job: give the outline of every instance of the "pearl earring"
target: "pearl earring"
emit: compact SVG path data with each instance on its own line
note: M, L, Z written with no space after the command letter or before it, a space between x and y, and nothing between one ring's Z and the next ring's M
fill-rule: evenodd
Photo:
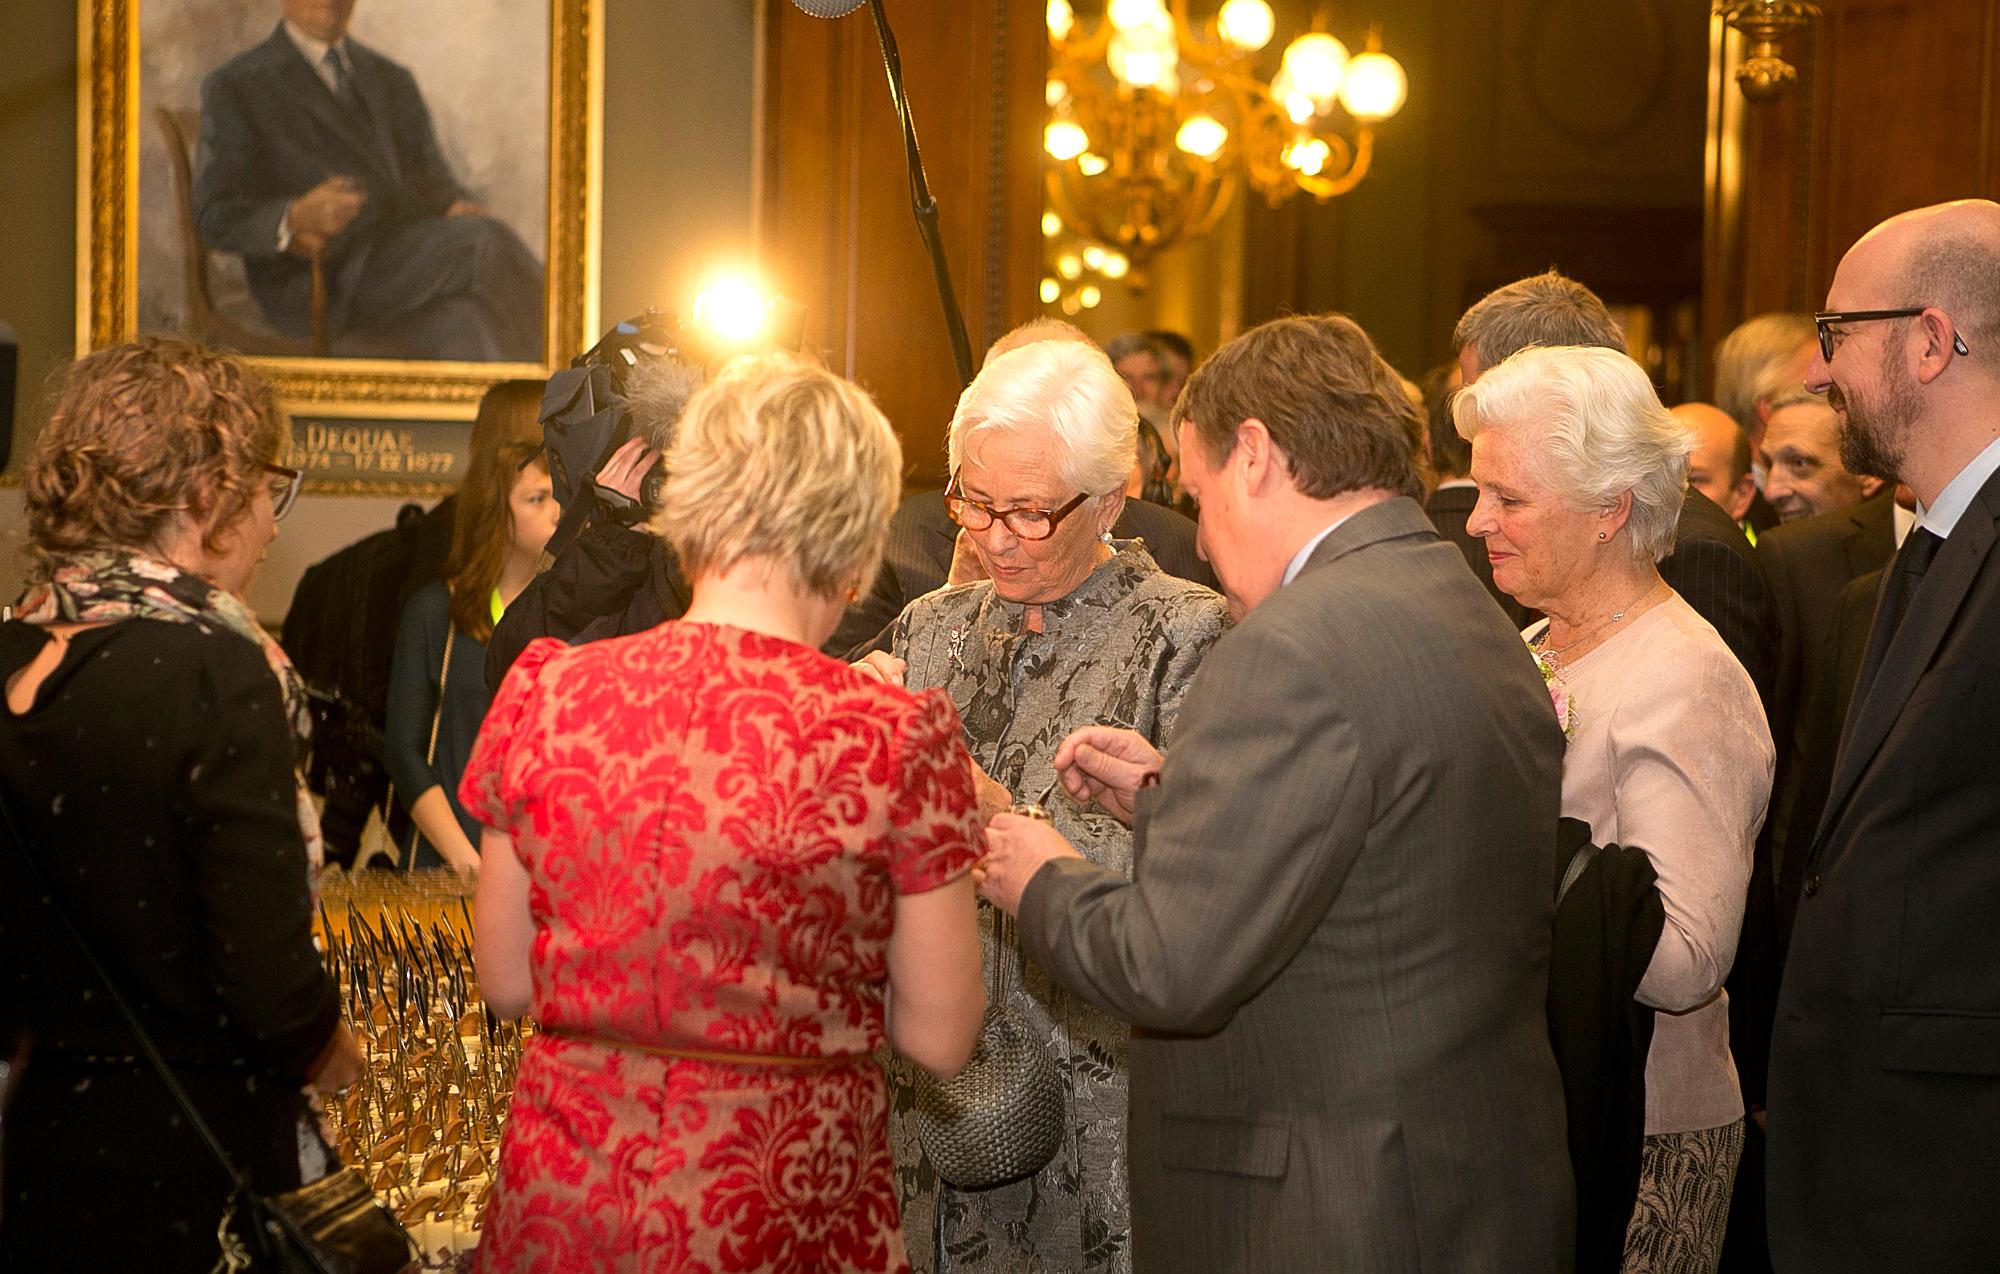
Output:
M1111 544L1113 537L1110 529L1106 528L1100 532L1099 538L1101 542L1107 545Z
M1597 539L1600 541L1606 541L1608 537L1606 532L1600 530L1597 534Z

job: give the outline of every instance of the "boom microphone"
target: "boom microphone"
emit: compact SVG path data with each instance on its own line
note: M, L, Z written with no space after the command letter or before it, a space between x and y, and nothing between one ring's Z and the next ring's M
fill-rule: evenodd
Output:
M904 86L899 55L882 0L791 0L796 7L811 17L826 19L840 18L869 3L883 59L892 103L902 130L913 216L930 262L961 387L969 384L975 372L965 323L956 299L938 225L938 207L924 173L917 137Z
M793 0L795 6L810 16L826 19L840 18L860 7L867 0Z

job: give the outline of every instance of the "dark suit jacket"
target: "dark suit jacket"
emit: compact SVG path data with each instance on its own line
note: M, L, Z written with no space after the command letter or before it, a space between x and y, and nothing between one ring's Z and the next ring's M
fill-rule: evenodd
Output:
M1877 610L1819 830L1810 852L1780 996L1771 1053L1768 1191L1772 1253L1779 1271L1991 1270L1995 1261L1991 1217L2000 1175L2000 959L1995 958L1996 917L2000 915L2000 717L2000 474L1986 482L1941 548L1893 637Z
M1780 749L1771 816L1765 829L1775 861L1782 863L1794 830L1778 816L1796 808L1804 824L1798 831L1801 844L1808 842L1816 827L1842 718L1802 721L1801 711L1813 692L1813 680L1825 665L1823 646L1834 636L1840 612L1842 591L1850 581L1883 567L1894 552L1894 504L1887 490L1858 505L1774 528L1760 540L1757 550L1772 588L1778 620L1779 645L1774 692L1769 704L1772 729ZM1802 805L1788 789L1801 772L1810 772L1817 762L1823 776L1813 797Z
M822 649L838 657L855 658L873 649L888 650L888 628L910 601L943 585L947 579L958 529L945 512L942 490L906 497L893 516L883 562L870 592L848 608L838 628ZM1195 551L1195 523L1181 514L1146 501L1128 498L1112 532L1117 538L1142 540L1158 566L1167 573L1219 591L1219 584L1211 568Z
M1430 494L1424 510L1441 538L1457 547L1474 573L1519 630L1534 621L1537 614L1499 589L1493 580L1492 568L1483 540L1468 533L1467 525L1479 494L1475 487L1442 487Z
M306 334L311 278L304 258L277 251L278 228L290 202L330 176L347 175L366 188L368 198L353 223L330 243L329 327L338 333L350 325L345 300L366 268L376 235L390 225L441 214L465 193L450 174L417 84L407 69L351 39L346 42L353 86L366 109L358 113L343 107L279 26L268 39L218 67L204 79L193 197L198 226L209 247L242 256L251 288L267 316L297 337Z
M1888 492L1859 505L1773 528L1759 539L1756 550L1773 590L1779 637L1774 685L1765 703L1778 756L1770 809L1759 838L1742 933L1728 982L1732 1047L1747 1103L1760 1106L1766 1099L1767 1050L1783 954L1800 877L1799 862L1813 835L1831 776L1846 699L1860 656L1857 648L1841 675L1829 646L1837 637L1844 586L1857 576L1878 569L1894 550L1892 497ZM1865 641L1873 594L1865 596L1859 636Z
M1574 1203L1561 1093L1546 1016L1562 742L1542 680L1525 646L1412 500L1398 498L1357 512L1317 546L1303 571L1214 646L1193 681L1159 786L1139 794L1132 881L1077 858L1051 862L1030 880L1019 915L1024 948L1060 985L1131 1023L1129 1157L1135 1269L1146 1271L1556 1271L1570 1268Z
M1700 492L1689 487L1677 524L1674 550L1658 564L1663 578L1718 631L1750 676L1765 704L1770 704L1776 663L1777 621L1771 587L1745 534L1726 512Z

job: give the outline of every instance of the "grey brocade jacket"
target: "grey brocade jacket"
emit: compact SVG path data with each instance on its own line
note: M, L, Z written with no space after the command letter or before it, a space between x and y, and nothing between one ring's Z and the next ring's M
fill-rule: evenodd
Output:
M1070 731L1092 723L1128 727L1166 749L1183 699L1203 655L1228 626L1226 604L1215 592L1163 573L1138 541L1120 541L1114 554L1066 598L1042 606L1043 632L1024 631L1022 606L999 599L987 581L941 589L912 601L894 627L892 653L908 662L904 683L911 689L943 688L963 719L969 752L987 773L1021 800L1032 800L1050 785L1055 748ZM996 937L993 910L982 904L979 917L990 986L998 959L1007 961L1010 1005L1045 1039L1065 1080L1069 1129L1054 1162L1030 1179L984 1191L960 1192L942 1183L926 1161L908 1119L913 1075L905 1062L892 1064L891 1131L907 1247L915 1269L1121 1271L1130 1269L1125 1127L1127 1026L1059 988L1035 965L1023 969L1011 926ZM1130 877L1133 867L1131 830L1098 809L1082 810L1059 793L1046 802L1054 824L1085 857Z

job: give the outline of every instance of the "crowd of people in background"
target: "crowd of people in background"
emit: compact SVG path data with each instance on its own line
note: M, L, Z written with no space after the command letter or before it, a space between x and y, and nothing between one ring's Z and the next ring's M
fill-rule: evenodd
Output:
M1500 287L1465 310L1448 361L1413 384L1343 315L1274 319L1198 361L1185 337L1150 330L1099 345L1068 323L1042 318L996 341L949 423L946 488L904 496L899 440L864 389L795 354L639 367L628 385L634 432L577 491L562 541L533 380L499 384L482 404L464 484L424 537L439 559L401 574L381 755L411 825L394 861L476 876L478 990L494 1014L532 1017L476 1263L479 1269L1829 1271L1986 1269L1983 1213L2000 1173L2000 978L1988 935L2000 896L2000 362L2000 204L1966 200L1893 217L1848 250L1818 315L1759 315L1718 343L1710 402L1664 404L1601 298L1555 270ZM271 389L233 357L150 337L70 365L23 473L35 580L0 630L0 1026L33 1049L0 1071L0 1267L83 1269L79 1234L116 1231L156 1269L208 1270L231 1246L259 1262L235 1190L132 1036L141 1022L247 1184L262 1194L298 1188L335 1166L307 1101L356 1081L363 1064L311 935L321 804L309 789L310 687L241 599L301 484ZM946 1150L952 1092L1027 1124L1020 1053L1061 1112L1033 1163L975 1181Z

